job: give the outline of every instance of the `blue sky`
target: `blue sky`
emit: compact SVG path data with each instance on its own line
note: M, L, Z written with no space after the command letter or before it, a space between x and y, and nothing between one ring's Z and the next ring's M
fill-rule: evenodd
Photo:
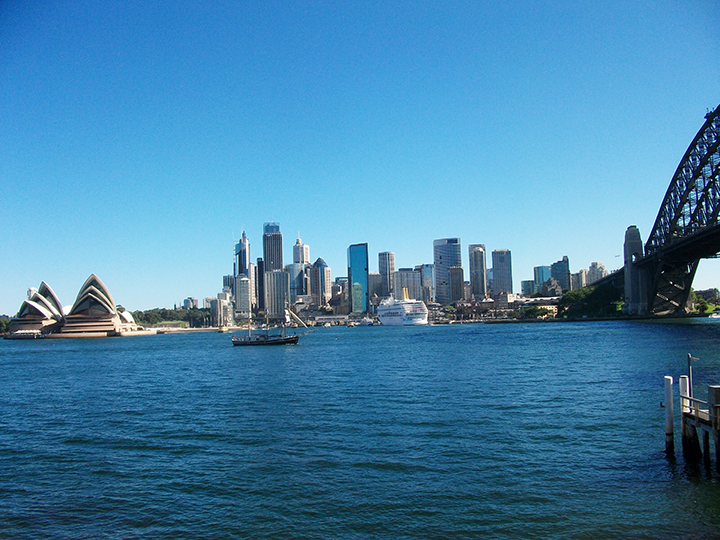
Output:
M512 251L515 287L532 276L532 266L549 265L567 254L573 272L601 260L610 270L620 266L624 230L635 223L646 240L676 167L710 109L720 104L720 3L689 0L646 2L272 2L201 1L104 3L88 0L61 2L0 1L0 213L2 217L0 313L15 314L30 287L46 280L65 304L71 304L87 276L94 272L106 283L117 302L132 310L171 306L186 297L215 296L232 267L233 241L246 229L254 258L261 256L262 222L280 221L288 261L298 230L314 258L324 257L335 276L346 276L346 249L351 243L368 242L374 271L379 251L395 251L397 267L432 262L432 240L460 236L465 265L470 242ZM719 262L702 261L694 288L720 287Z

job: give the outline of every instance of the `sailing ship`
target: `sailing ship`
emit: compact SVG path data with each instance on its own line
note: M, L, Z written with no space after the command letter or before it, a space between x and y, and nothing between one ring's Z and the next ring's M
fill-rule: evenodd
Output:
M291 311L285 308L285 318L282 327L282 332L277 334L271 334L268 322L266 320L265 333L252 335L252 323L251 316L248 320L248 335L233 335L232 342L234 346L254 346L277 345L293 345L298 344L300 336L310 333L310 331L299 333L295 333L288 335L287 330L289 321L291 317L304 328L308 328L304 322Z

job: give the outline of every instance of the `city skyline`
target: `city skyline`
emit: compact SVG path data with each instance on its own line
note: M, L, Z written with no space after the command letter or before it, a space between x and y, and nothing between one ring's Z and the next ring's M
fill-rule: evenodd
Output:
M255 258L262 256L261 224L281 222L288 237L282 257L288 262L298 228L314 262L320 256L337 277L345 273L347 245L368 243L371 253L394 252L396 269L433 262L432 240L457 236L464 247L478 243L512 252L514 290L533 277L533 268L568 257L573 271L601 260L609 272L622 266L625 229L635 224L646 241L673 174L708 111L718 105L720 45L716 29L720 5L699 2L595 5L514 1L500 5L454 2L432 5L238 4L230 1L110 5L88 0L66 4L5 3L0 21L0 105L0 177L5 187L0 207L6 228L0 239L3 262L0 314L14 315L30 288L45 280L65 302L71 301L88 273L98 274L129 310L170 307L186 298L215 296L222 286L221 276L231 274L235 244L246 229ZM696 290L719 286L720 260L702 260L693 285Z

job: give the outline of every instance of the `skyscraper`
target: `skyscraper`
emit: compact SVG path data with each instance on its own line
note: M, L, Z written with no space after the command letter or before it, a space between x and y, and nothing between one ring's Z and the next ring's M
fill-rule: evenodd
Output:
M296 243L293 247L293 263L306 264L310 264L309 246L302 243L301 239L298 236Z
M470 279L473 297L478 301L484 299L487 295L487 267L485 244L472 244L468 246L469 254L469 259Z
M555 278L558 283L564 291L571 290L571 285L569 261L568 256L563 256L561 260L551 265L551 277Z
M256 287L257 289L257 304L258 310L265 310L265 264L263 258L258 258L257 261L256 271L257 275Z
M313 300L318 306L322 306L328 303L332 296L332 291L331 270L322 258L318 258L312 266L310 270L311 296Z
M448 269L449 283L449 303L455 303L464 299L464 274L462 266L453 266Z
M536 293L542 291L542 286L545 282L551 278L551 270L550 266L537 266L533 268L534 279L533 290Z
M282 235L279 224L275 222L269 222L264 224L263 229L263 256L266 272L277 270L283 270L283 256Z
M605 267L602 262L591 262L588 272L588 284L591 284L607 276L607 271Z
M291 304L295 303L298 296L306 294L305 289L305 264L295 262L297 263L286 265L285 270L289 276L289 300Z
M506 249L501 249L492 251L493 271L493 278L494 282L493 289L493 294L496 295L502 293L513 293L512 272L511 252Z
M434 239L433 245L435 278L435 293L436 301L442 305L446 305L450 303L449 277L449 268L452 267L462 266L461 261L461 246L459 238Z
M397 299L404 299L404 289L407 289L408 299L422 300L422 272L412 268L401 268L394 274L394 297Z
M378 255L378 264L379 272L381 276L382 284L381 292L380 296L387 297L394 289L394 282L393 284L395 269L395 256L394 252L380 252Z
M421 273L421 279L422 301L426 303L435 302L434 285L435 280L434 277L434 264L423 264L415 266L415 270Z
M289 274L283 270L274 270L272 271L266 271L264 275L266 315L270 318L285 318L285 309L287 305L287 300L289 296Z
M246 275L246 277L250 277L250 271L249 271L251 262L250 255L250 244L245 232L243 230L241 239L235 246L235 269L234 276Z
M368 247L367 243L350 245L347 252L350 305L351 313L367 313L368 309Z

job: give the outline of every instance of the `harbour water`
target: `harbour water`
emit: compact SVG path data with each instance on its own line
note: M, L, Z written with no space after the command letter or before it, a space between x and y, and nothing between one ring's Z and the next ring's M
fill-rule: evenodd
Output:
M707 384L720 384L720 323L697 320L682 322L616 322L398 327L322 328L303 338L297 347L233 348L229 333L180 334L94 340L0 341L0 538L394 538L720 539L720 476L714 471L684 463L677 438L677 460L665 456L663 376L684 374L687 352L701 359L694 366L695 387L701 398Z

